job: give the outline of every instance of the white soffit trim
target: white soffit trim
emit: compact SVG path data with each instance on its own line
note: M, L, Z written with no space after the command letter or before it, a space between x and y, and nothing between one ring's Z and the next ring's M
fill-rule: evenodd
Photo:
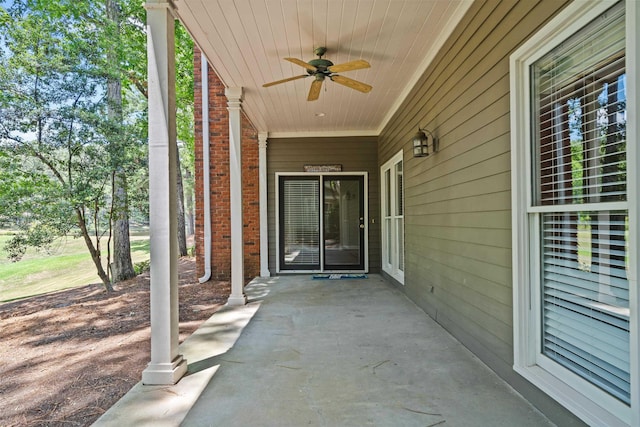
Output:
M467 0L459 3L456 9L452 14L448 22L443 26L444 31L439 34L431 49L427 54L418 68L403 90L389 110L379 127L376 131L376 135L380 135L391 119L414 89L418 82L446 41L457 27L460 22L473 3L473 0Z
M274 139L278 138L282 139L287 138L308 138L331 137L365 137L369 136L374 137L380 136L378 131L337 131L317 132L309 131L307 132L268 132L269 139Z

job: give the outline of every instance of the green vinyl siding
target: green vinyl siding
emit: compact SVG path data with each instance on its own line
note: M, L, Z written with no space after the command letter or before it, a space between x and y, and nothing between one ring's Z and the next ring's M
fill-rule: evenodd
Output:
M405 293L493 369L562 425L579 425L575 418L541 392L527 384L513 372L513 316L511 254L511 206L510 95L509 55L567 3L553 0L533 1L489 1L475 2L434 59L414 89L384 128L379 138L378 157L380 166L399 151L404 149L405 169ZM419 127L428 128L440 141L439 151L425 158L412 158L410 140Z

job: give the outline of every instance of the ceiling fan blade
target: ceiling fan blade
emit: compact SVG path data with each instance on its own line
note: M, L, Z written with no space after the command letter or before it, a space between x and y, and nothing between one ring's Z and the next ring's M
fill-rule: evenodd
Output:
M316 67L301 60L296 58L283 58L286 60L302 67L310 71L317 71Z
M308 77L309 76L307 73L306 75L302 75L291 77L284 79L264 84L263 83L263 87L268 87L279 84L299 79Z
M309 101L313 101L318 99L321 91L323 79L317 79L312 82L310 90L308 96L307 100Z
M368 93L372 90L372 86L343 76L337 75L333 75L335 76L330 76L331 80L335 82L364 93Z
M345 63L333 65L327 68L331 72L337 73L347 71L362 69L366 68L370 68L370 64L364 60L360 59L358 60L350 61Z

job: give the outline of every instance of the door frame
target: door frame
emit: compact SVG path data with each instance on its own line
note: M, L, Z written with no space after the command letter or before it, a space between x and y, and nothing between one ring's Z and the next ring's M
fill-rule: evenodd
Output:
M367 273L369 264L369 249L368 236L369 232L368 201L368 172L362 172L275 172L275 232L276 240L275 244L276 256L276 274L282 274L340 273ZM324 269L324 243L321 238L320 259L319 270L282 270L280 267L280 253L281 249L280 240L280 177L282 176L317 177L320 182L319 207L320 220L319 229L324 231L324 211L323 188L323 180L325 176L331 177L342 176L357 176L363 178L363 190L364 240L363 250L364 262L364 269L346 269L334 270Z

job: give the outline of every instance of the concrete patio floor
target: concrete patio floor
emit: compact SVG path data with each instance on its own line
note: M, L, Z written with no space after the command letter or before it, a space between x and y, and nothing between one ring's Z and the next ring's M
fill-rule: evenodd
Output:
M189 374L174 386L136 386L93 425L100 426L364 426L549 426L554 425L506 384L398 290L377 274L364 279L313 280L311 276L284 276L254 280L246 289L250 303L242 307L226 307L215 314L180 346L189 364Z

